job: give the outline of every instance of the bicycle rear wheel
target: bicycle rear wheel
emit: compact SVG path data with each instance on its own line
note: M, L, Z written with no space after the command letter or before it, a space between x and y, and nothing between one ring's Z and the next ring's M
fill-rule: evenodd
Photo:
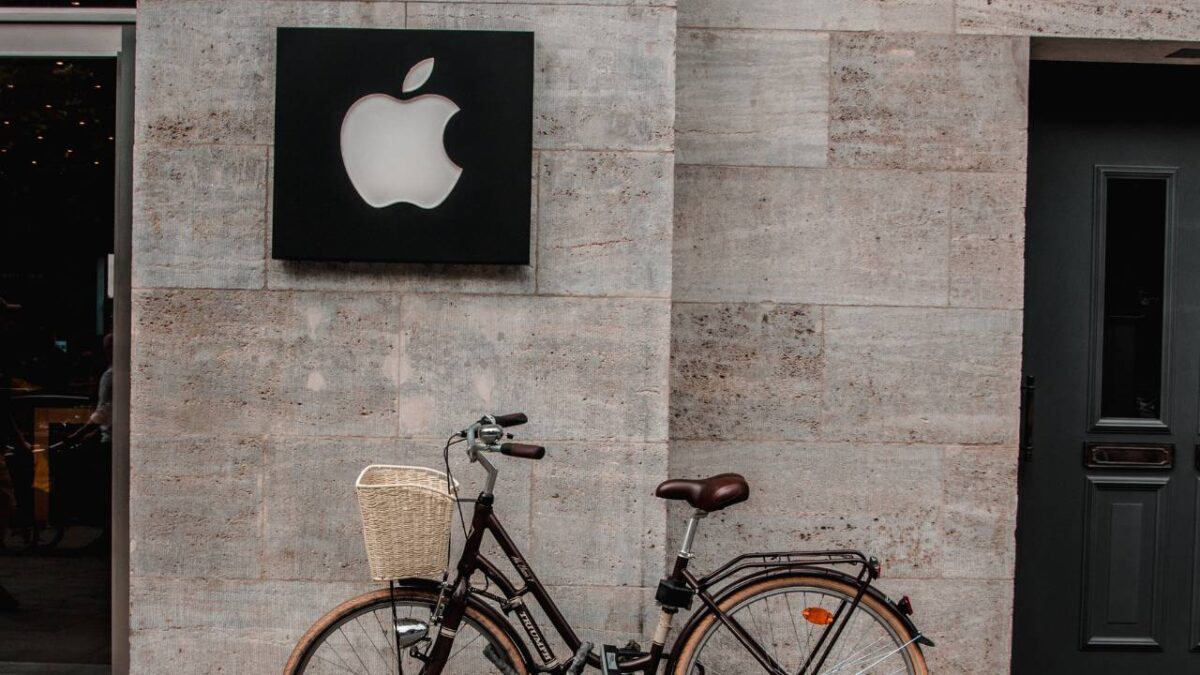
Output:
M438 600L438 593L429 589L405 587L395 589L395 610L397 618L418 620L429 624L428 639L397 652L393 632L393 595L386 589L358 596L333 609L314 624L296 645L284 671L285 675L417 675L425 664L419 656L426 654L440 627L430 621ZM447 675L514 674L527 675L522 654L508 631L476 608L468 606L442 674ZM484 651L491 651L494 656L490 660ZM497 658L505 669L496 665Z
M725 598L720 603L722 610L732 615L788 673L799 672L818 642L830 617L842 603L852 601L857 588L843 581L818 576L789 575L761 580ZM928 671L921 650L893 608L869 595L864 596L855 611L843 619L845 627L824 663L817 670L815 659L805 672L814 675L927 675ZM708 612L690 631L679 638L672 667L668 672L678 675L744 675L763 671L762 667L713 612Z

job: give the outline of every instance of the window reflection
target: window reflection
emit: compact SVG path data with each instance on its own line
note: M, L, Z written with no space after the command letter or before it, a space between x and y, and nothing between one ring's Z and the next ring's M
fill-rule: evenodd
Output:
M1103 328L1101 414L1102 418L1129 418L1162 419L1163 308L1168 181L1163 177L1110 177L1106 179L1104 284L1103 293Z

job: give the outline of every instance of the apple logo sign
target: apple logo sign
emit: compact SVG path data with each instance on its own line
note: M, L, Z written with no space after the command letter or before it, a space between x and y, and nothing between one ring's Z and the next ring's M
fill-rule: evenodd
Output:
M310 273L307 261L485 265L528 265L532 259L537 167L534 161L534 33L525 31L304 27L276 27L275 115L270 214L270 256L290 263L297 274ZM430 270L412 269L403 273L419 276Z
M408 202L425 209L435 208L447 198L457 183L462 171L449 157L444 146L443 135L447 123L461 108L444 96L429 94L402 101L382 93L373 93L359 99L348 110L342 123L340 136L342 160L351 182L364 201L372 207L379 208L402 202ZM426 58L413 66L404 79L402 93L412 93L424 85L433 72L435 58Z

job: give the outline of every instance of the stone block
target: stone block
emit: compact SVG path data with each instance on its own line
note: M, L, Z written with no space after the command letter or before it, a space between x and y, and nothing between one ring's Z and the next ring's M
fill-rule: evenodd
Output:
M743 0L684 0L679 3L679 26L684 27L713 27L854 31L882 30L900 32L953 32L953 0L900 0L885 2L870 0L762 0L747 2Z
M1165 39L1194 40L1200 29L1200 6L1192 0L956 0L958 33L1072 36L1090 38L1114 38L1126 40Z
M755 441L673 441L672 446L671 477L705 477L726 471L744 474L752 492L749 500L708 516L701 524L695 547L698 569L710 569L743 552L781 550L857 549L880 557L889 576L920 577L939 575L945 560L941 522L942 448L928 445L799 443ZM669 526L675 541L680 537L689 514L685 505L671 515Z
M225 581L190 578L135 577L131 578L131 653L132 673L185 672L190 674L275 672L281 667L304 631L323 614L341 602L360 593L377 588L377 584L253 580Z
M820 419L824 368L821 308L804 305L679 303L673 304L671 366L671 439L812 439Z
M171 436L167 442L161 436L136 433L131 439L130 516L130 569L136 575L189 575L213 577L253 578L260 575L262 449L260 439L220 436Z
M537 203L539 153L534 152L531 175L530 266L502 265L468 265L361 262L322 262L267 259L267 287L274 289L390 291L427 293L432 292L463 293L529 293L535 291L537 262L538 210ZM268 195L267 222L271 224L273 197ZM271 249L272 229L267 225L267 252Z
M132 427L146 434L210 433L215 428L229 434L259 435L267 433L372 436L396 434L396 376L399 359L398 299L390 294L189 290L185 291L136 291L133 298Z
M893 598L910 595L915 611L912 617L919 629L936 642L937 647L924 649L930 672L949 675L978 675L984 673L1008 673L1010 669L1013 584L1011 580L968 580L946 579L901 580L889 579L886 570L878 585Z
M526 412L532 422L519 435L531 441L577 439L602 440L666 441L669 304L667 300L506 296L405 296L401 307L402 355L399 365L400 435L434 437L456 431L483 413Z
M673 146L675 9L663 7L613 7L573 5L419 3L408 3L408 28L441 29L529 30L536 31L534 75L534 147L541 149L635 150L670 150Z
M1025 216L1025 174L959 174L956 178L949 201L950 214L949 291L950 304L954 306L1021 309L1023 305Z
M685 29L678 35L677 60L676 159L681 164L772 166L825 166L827 157L829 116L829 38L827 34L784 31Z
M538 291L545 294L641 297L670 297L673 157L670 153L627 153L543 152L539 186Z
M1015 562L1015 538L1017 503L1017 466L1018 452L1015 446L952 446L944 452L942 491L943 511L941 525L944 552L943 576L984 579L1013 578Z
M1007 310L857 307L828 307L825 316L826 389L821 430L822 439L872 442L893 441L987 444L1015 444L1018 424L1018 394L1021 352L1021 313Z
M673 298L687 301L918 305L945 305L948 290L946 252L949 228L946 206L954 176L903 171L866 171L690 166L676 169Z
M261 288L264 283L264 250L267 167L267 148L259 146L136 147L133 213L133 287Z
M665 444L627 445L556 443L548 448L547 458L533 465L533 476L530 549L526 552L535 571L547 585L652 586L664 574L662 547L665 536L665 503L653 496L653 490L666 476L667 452Z
M168 144L191 143L270 144L274 135L275 27L332 26L398 28L405 27L405 6L401 3L263 0L256 2L224 2L220 0L198 0L183 2L155 0L139 3L138 61L135 110L137 143Z
M853 167L1001 171L1024 172L1026 156L1028 40L1008 37L944 35L846 33L833 35L831 50L830 166Z

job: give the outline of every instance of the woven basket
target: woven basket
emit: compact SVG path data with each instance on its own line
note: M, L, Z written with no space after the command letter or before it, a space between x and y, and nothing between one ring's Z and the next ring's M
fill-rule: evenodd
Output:
M372 465L363 470L356 481L356 491L362 517L365 542L372 578L380 581L441 574L448 564L448 546L453 505L458 486L455 480L452 493L445 473L423 467Z

